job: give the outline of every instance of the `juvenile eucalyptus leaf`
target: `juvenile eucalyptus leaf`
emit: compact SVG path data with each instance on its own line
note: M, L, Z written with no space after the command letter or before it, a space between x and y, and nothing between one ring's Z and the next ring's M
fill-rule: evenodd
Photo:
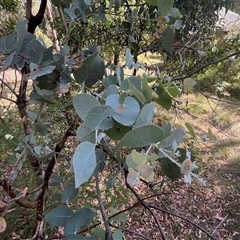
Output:
M122 240L123 239L123 235L122 230L118 229L114 231L116 232L113 233L113 240Z
M78 188L75 188L75 184L71 183L73 184L70 184L65 187L61 197L61 201L63 204L67 204L67 205L72 203L76 197L78 193Z
M196 139L196 135L193 127L190 123L185 123L185 127L186 126L188 130L190 135L195 139Z
M176 179L181 177L181 175L180 168L170 160L167 158L163 158L165 159L161 159L161 164L162 170L166 176L172 179Z
M113 140L119 140L128 132L133 128L130 126L125 126L115 121L114 122L114 126L108 130L104 132Z
M105 240L105 230L104 229L100 227L96 227L95 230L95 235L99 238L101 239L99 240Z
M125 62L126 60L126 65L130 71L132 69L134 61L133 63L133 57L131 53L129 48L126 49L126 54L125 59L126 57Z
M100 57L98 52L96 52L85 59L81 67L76 70L75 70L73 74L75 79L78 83L82 83L85 82L85 86L90 88L91 87L99 80L102 80L105 70L105 67L103 59Z
M85 119L85 122L89 128L93 131L93 130L100 129L107 130L113 126L113 121L110 119L109 118L106 122L106 118L110 117L114 114L114 110L109 106L95 106L89 110Z
M96 164L95 146L96 145L89 142L83 142L78 145L78 146L73 156L73 168L75 179L75 186L76 188L80 186L83 183L89 180L89 179L92 175L97 163Z
M140 107L138 103L134 98L130 97L126 97L124 100L124 104L119 104L119 96L116 94L112 94L108 96L106 100L106 105L111 106L114 110L113 118L115 120L123 125L128 126L132 125L135 121L137 117L140 110Z
M27 110L26 109L26 114L27 112L28 116L31 121L35 121L37 118L37 114L34 113L34 112Z
M109 86L104 92L102 96L103 98L107 98L109 95L114 94L118 94L119 91L117 86L112 84L112 85Z
M186 133L182 128L178 128L176 129L175 129L173 133L162 141L159 145L159 148L166 149L172 148L173 141L175 140L178 145L183 139L184 137L185 139Z
M96 176L99 171L100 173L104 170L105 166L105 164L103 160L104 156L104 153L102 149L97 149L95 153L96 154L96 158L97 164L96 168L94 169L93 176Z
M85 120L86 117L89 110L95 106L99 106L99 103L97 99L96 98L89 94L83 93L76 95L73 100L73 105L79 117L83 120Z
M111 75L103 79L102 84L103 82L103 86L105 87L106 90L110 85L115 85L117 82L117 78L114 76Z
M148 82L146 78L143 78L142 83L142 91L144 96L148 103L149 102L150 102L152 98L152 90L150 86L149 87Z
M117 151L118 150L125 146L125 147L134 148L146 146L148 146L152 144L155 144L159 142L163 139L164 135L164 133L162 129L161 128L154 125L146 125L134 129L127 133L119 142L116 147Z
M184 80L183 84L184 86L184 90L187 92L192 91L195 85L196 85L196 81L192 78L187 78L185 79Z
M61 176L54 174L52 174L49 180L49 185L52 186L58 186L63 182L63 178Z
M66 12L67 14L71 19L73 22L75 20L77 16L76 15L71 9L67 8L65 8L64 10L65 14Z
M157 103L167 110L169 110L171 108L172 104L172 100L169 94L165 91L164 87L160 86L159 86L156 91L156 92L158 96L158 97L159 98L155 99L155 102Z
M73 234L75 234L80 231L81 227L85 226L90 223L93 219L94 218L94 214L93 211L88 208L82 208L77 211L68 219L64 225L64 231L66 235Z
M47 134L48 130L48 125L47 124L38 122L36 130L41 136L45 136Z
M162 128L164 132L164 137L166 138L172 134L172 127L170 123L168 123L163 126L162 127Z
M141 176L146 180L152 182L154 179L154 174L153 169L149 164L145 163L142 163L138 165L136 170L139 172L140 172Z
M87 142L85 141L89 142L94 143L96 142L95 135L95 130L92 131L88 126L86 123L80 125L77 131L77 139L81 142Z
M172 46L174 41L174 37L173 30L171 27L167 27L163 32L161 38L161 43L163 47L167 52L171 52L172 50Z
M73 213L73 210L70 208L66 206L59 206L57 207L45 215L45 220L51 225L55 227L65 226L64 225L65 223Z
M52 47L47 48L47 49L37 40L32 40L32 41L28 43L26 47L28 52L29 52L31 62L37 64L42 64L48 61L53 59L53 55L52 52L54 48Z
M39 77L52 73L55 68L55 66L37 66L32 64L34 63L31 63L30 66L31 71L30 73L30 77L33 81L34 80L38 77Z
M135 127L139 127L144 125L148 125L152 123L153 117L154 115L155 103L152 103L145 105L141 110L139 114L135 124L134 125Z
M141 91L141 83L140 79L134 76L131 76L131 77L124 79L121 84L120 87L123 91L127 92L131 91L131 87L129 86L133 85L137 90Z
M14 33L11 34L6 36L1 39L0 44L0 52L10 52L14 50L15 45L14 42L16 41L15 37L16 39L16 34Z
M15 53L16 52L12 52L11 54L7 56L3 64L0 72L3 71L5 71L11 64L13 60Z

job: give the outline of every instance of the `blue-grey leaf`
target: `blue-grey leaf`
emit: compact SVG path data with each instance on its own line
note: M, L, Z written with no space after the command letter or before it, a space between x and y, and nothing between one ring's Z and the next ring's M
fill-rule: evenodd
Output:
M103 59L100 57L98 52L96 52L85 59L81 67L76 70L75 69L74 75L73 73L75 79L78 83L82 83L85 82L85 86L90 88L91 87L99 80L102 80L105 70L105 67Z
M152 123L152 121L154 114L155 104L154 102L149 104L148 104L143 107L140 112L135 124L133 125L136 127L137 127L150 124Z
M124 147L134 148L148 146L152 144L155 144L159 142L163 139L164 135L164 134L163 130L159 127L154 125L146 125L134 129L127 133L119 142L116 147L118 150Z
M73 210L70 208L66 206L59 206L57 207L45 215L45 220L51 225L55 227L65 226L64 225L65 223L73 213Z
M64 231L66 235L73 234L75 234L80 231L81 227L85 226L88 224L93 220L94 216L94 215L93 211L88 208L81 208L81 209L75 212L68 220L65 224L64 227Z
M89 142L83 142L78 145L78 146L73 156L73 168L75 179L75 186L76 188L80 186L83 183L89 180L96 166L96 165L95 144L93 144Z
M101 129L101 125L105 119L113 115L114 114L114 110L109 106L94 106L94 107L90 109L85 119L85 122L92 131L97 129ZM111 126L106 129L104 130L108 130ZM110 123L109 122L108 127ZM113 127L113 122L112 125ZM102 126L104 126L103 124Z
M73 100L73 105L75 109L75 110L79 116L82 120L86 120L85 119L89 110L95 106L98 106L99 104L99 103L96 98L89 94L83 93L76 95Z
M65 187L61 197L61 202L67 204L67 205L72 203L76 197L78 193L78 188L75 188L75 184L71 183L73 184L70 184Z
M81 142L87 142L85 141L89 142L94 143L96 142L95 130L93 131L90 129L86 123L80 125L77 131L77 139Z

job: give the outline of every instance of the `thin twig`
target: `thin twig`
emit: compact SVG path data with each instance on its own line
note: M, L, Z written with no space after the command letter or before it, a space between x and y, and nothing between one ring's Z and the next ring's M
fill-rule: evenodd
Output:
M125 183L126 185L136 197L145 208L150 212L154 219L158 227L158 228L163 240L167 240L166 236L162 227L156 215L145 201L142 200L138 194L130 185L129 183L128 185L127 178L127 171L125 168Z
M222 223L227 219L228 215L228 213L220 222L216 227L212 233L211 236L214 236L215 233Z
M151 205L149 205L149 207L163 212L179 218L189 223L197 228L203 232L210 238L214 240L218 240L216 239L207 232L207 231L197 224L186 218L172 212L164 209L162 209L158 207Z
M110 223L109 224L110 226L116 228L116 229L120 229L124 231L128 232L142 238L147 240L151 240L151 239L138 232L132 230L122 227L114 225Z
M99 185L100 183L99 177L99 173L97 171L96 178L96 191L99 204L99 206L102 216L105 228L105 239L108 240L113 240L113 238L109 223L109 219L106 212L101 196L101 193Z

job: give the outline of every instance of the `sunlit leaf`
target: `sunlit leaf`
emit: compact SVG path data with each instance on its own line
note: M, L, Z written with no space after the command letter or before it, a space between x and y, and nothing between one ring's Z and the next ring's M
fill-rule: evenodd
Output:
M127 68L131 70L133 66L133 57L131 53L129 48L127 48L126 50L126 54L125 58L126 56L125 62L126 60L126 66L129 67Z
M146 146L160 142L163 138L164 137L164 133L162 129L160 127L153 125L146 125L134 129L127 133L119 142L116 147L118 149L119 149L125 146L130 148L134 148Z
M196 136L193 126L189 123L185 123L185 127L186 126L188 130L190 135L191 135L195 140Z
M137 127L145 125L151 124L153 119L155 106L155 103L152 103L145 105L141 110L134 125L136 126L134 127Z
M138 184L140 179L139 177L139 173L134 170L130 168L128 168L128 172L129 170L127 177L127 183L132 186L134 186Z
M183 83L184 87L184 90L187 92L192 91L196 83L196 81L192 78L188 78L184 79Z

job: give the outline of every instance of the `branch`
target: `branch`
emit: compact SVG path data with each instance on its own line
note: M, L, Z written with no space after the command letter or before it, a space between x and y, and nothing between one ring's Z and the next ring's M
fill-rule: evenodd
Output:
M147 240L151 240L151 239L147 237L142 234L132 230L122 227L114 225L110 223L109 224L109 225L117 229L120 229L126 232L128 232L142 238Z
M12 190L12 186L7 182L8 181L2 180L0 181L0 185L11 198L11 202L14 201L20 206L26 208L31 209L35 209L37 206L37 202L29 203L28 201L27 203L21 200L21 199L23 196L22 192L20 195L16 195L13 189Z
M96 188L97 196L99 204L99 206L102 216L105 228L105 239L108 240L113 240L112 232L111 231L110 226L109 219L107 215L106 211L104 207L103 201L102 201L100 189L99 185L100 181L99 178L99 174L97 171L96 178Z
M43 208L44 202L44 197L45 193L48 188L48 184L56 162L55 159L57 159L65 144L69 136L72 136L74 132L73 130L73 126L69 126L64 135L58 144L56 145L55 150L56 153L52 157L48 165L44 176L43 183L40 194L39 195L37 199L37 219L40 223L41 222L43 218L43 214L44 210Z
M26 15L26 19L28 19L28 26L27 31L33 34L34 34L35 31L37 26L41 24L44 16L45 11L47 4L47 0L41 0L41 3L38 12L35 16L33 16L31 11L32 5L32 0L28 0L27 2Z
M237 55L240 54L240 51L237 51L225 57L221 58L209 63L204 64L198 68L194 70L191 71L184 76L179 76L173 77L171 81L177 81L182 80L186 78L190 77L195 74L201 71L205 68L207 67L215 64L225 60L229 58Z
M127 175L128 173L126 169L124 167L125 177L125 183L126 185L136 197L143 206L150 212L154 219L158 227L158 228L163 240L167 240L166 236L162 227L157 217L150 207L149 206L145 201L141 199L137 192L128 184L127 179Z
M179 218L189 223L197 228L206 234L210 239L216 240L218 239L216 239L212 236L204 229L202 227L186 218L174 213L164 209L162 209L158 207L151 205L149 205L149 207L163 212L168 214Z

